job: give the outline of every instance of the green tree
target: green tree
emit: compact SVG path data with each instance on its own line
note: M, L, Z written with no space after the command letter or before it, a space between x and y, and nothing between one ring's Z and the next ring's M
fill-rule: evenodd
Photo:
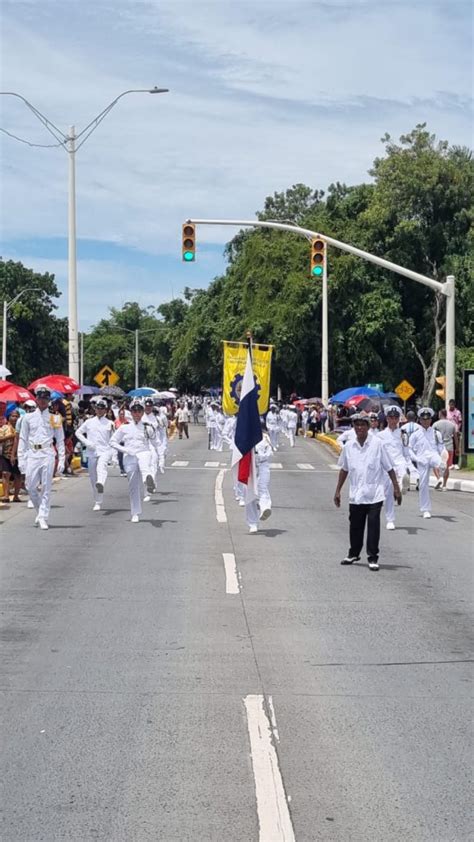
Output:
M21 290L34 289L35 291L25 293L8 309L7 330L7 366L12 372L11 380L24 386L43 374L67 372L67 320L59 318L53 313L58 307L52 302L61 296L52 273L37 273L25 267L21 262L7 261L0 260L0 299L10 301L16 297Z

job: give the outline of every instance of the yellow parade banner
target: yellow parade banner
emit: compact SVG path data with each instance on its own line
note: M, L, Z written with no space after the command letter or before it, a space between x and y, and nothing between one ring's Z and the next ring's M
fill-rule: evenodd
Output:
M227 341L223 341L224 349L222 405L223 412L228 415L235 415L238 411L242 384L246 363L248 347L246 343ZM256 380L258 391L258 406L260 415L266 413L269 405L271 368L271 362L273 345L252 344L252 361L254 376Z

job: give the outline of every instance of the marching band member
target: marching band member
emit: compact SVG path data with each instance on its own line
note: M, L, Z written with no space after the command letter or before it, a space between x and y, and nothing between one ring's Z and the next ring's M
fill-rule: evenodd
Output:
M425 519L431 518L431 502L429 490L429 481L431 468L433 468L437 481L437 488L442 485L439 468L444 465L441 454L445 451L441 434L431 426L435 411L429 407L422 407L417 411L420 427L411 434L409 441L409 450L411 459L415 462L419 473L419 495L420 509Z
M396 475L399 486L402 490L402 494L406 492L409 486L408 462L409 456L407 446L408 439L400 429L399 424L402 414L400 407L394 404L385 408L385 414L387 421L387 427L378 436L379 441L383 442ZM395 508L394 487L387 473L385 479L385 513L387 530L395 530Z

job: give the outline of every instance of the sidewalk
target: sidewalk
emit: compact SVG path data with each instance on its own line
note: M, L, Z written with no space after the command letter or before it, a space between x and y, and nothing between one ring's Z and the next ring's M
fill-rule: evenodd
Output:
M464 470L453 470L452 468L447 484L448 490L465 492L470 493L474 493L474 471ZM317 440L329 446L333 451L335 455L340 453L341 447L336 440L331 437L324 434L317 434ZM436 486L436 479L432 476L430 479L430 487Z

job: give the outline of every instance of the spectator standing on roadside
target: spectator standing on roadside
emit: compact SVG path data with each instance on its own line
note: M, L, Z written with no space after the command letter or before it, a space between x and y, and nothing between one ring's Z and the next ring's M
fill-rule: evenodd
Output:
M462 431L462 415L460 410L456 408L456 405L454 399L450 399L447 412L447 419L455 424L458 432L458 447L456 447L453 456L453 466L457 471L459 468L458 460L459 456L459 451L460 435Z
M439 412L439 419L433 424L433 428L441 433L444 447L448 453L448 457L445 469L443 475L443 480L442 491L447 491L447 481L449 477L449 470L453 463L454 454L458 451L458 440L459 436L456 424L447 418L447 410L442 408Z
M183 432L188 440L189 438L189 431L188 427L190 418L190 414L185 401L180 407L179 405L176 414L176 418L178 430L179 439L183 439Z

